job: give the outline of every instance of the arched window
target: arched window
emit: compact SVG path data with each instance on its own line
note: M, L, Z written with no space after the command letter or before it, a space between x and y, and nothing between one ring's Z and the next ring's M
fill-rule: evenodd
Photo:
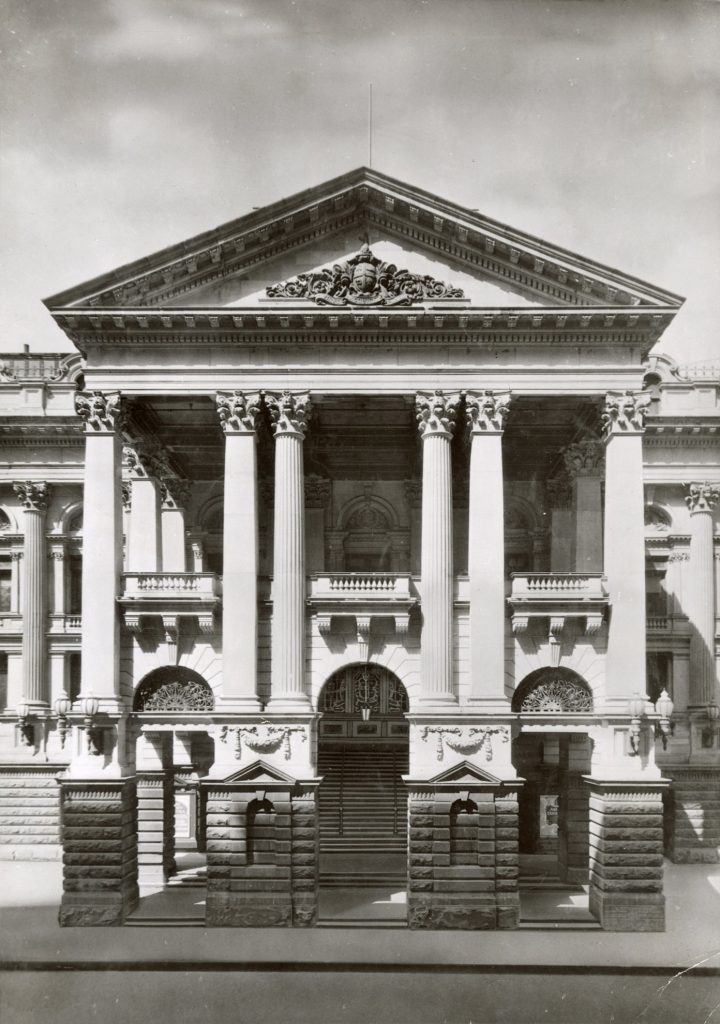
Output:
M275 808L271 801L266 798L260 800L256 798L248 804L247 814L246 852L248 865L269 864L273 866L276 862L276 847Z
M591 689L579 674L567 668L543 668L529 674L519 685L513 694L512 707L514 712L535 713L589 713L593 711L593 698Z
M452 805L450 811L450 865L477 865L479 851L478 840L479 817L477 804L470 799L464 800L457 799Z
M198 673L190 669L178 666L165 666L149 673L140 683L135 694L133 706L134 711L145 712L197 712L212 711L214 707L214 697L211 687Z
M332 675L324 685L319 702L319 710L328 713L355 715L360 715L363 709L367 707L373 716L402 716L409 708L407 693L401 681L386 669L376 665L363 664L349 666Z

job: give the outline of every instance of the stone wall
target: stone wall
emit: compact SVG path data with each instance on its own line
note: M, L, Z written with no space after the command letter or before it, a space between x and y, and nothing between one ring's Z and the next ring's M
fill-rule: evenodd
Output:
M86 925L121 925L138 903L137 864L137 799L135 779L109 782L61 780L62 793L63 893L59 919L61 926Z
M0 860L59 860L62 854L60 843L60 793L56 776L65 766L44 765L39 767L0 765Z
M618 783L590 780L590 881L589 908L604 929L615 931L663 931L665 926L665 899L663 893L663 820L662 793L667 784Z
M663 767L663 772L672 779L672 786L667 795L666 807L667 851L670 858L676 863L716 863L720 861L720 768L686 768L681 766Z
M249 785L207 783L207 884L206 925L211 926L272 927L314 925L317 913L318 835L315 787L284 785L266 789L259 782Z
M138 773L137 782L138 814L138 861L139 883L141 887L162 886L174 869L174 788L172 771Z
M519 920L518 871L518 804L516 791L472 789L466 791L442 789L410 793L409 806L408 925L416 929L505 929L517 927Z

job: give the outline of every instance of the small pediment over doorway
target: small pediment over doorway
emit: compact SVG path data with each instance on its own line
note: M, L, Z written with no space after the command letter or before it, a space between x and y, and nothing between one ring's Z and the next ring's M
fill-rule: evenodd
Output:
M252 784L260 788L264 785L276 786L280 783L287 786L294 786L297 780L293 777L260 759L234 772L223 780L224 784Z
M484 769L464 759L427 781L432 785L449 784L460 786L461 784L474 785L480 784L498 786L502 785L502 780Z

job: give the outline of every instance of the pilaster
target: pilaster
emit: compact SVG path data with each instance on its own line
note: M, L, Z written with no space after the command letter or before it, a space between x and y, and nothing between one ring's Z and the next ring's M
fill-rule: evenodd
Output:
M123 452L126 463L131 473L131 495L130 526L128 542L128 571L155 573L162 569L161 500L161 483L155 472L155 462L152 453L143 441L135 441L132 446L126 445Z
M646 688L646 633L644 505L642 441L648 396L628 392L608 394L602 419L606 445L604 565L611 608L608 639L605 706L607 710L626 711L628 699L635 693L645 694Z
M14 489L24 509L24 521L23 598L22 602L23 630L22 650L23 658L23 700L31 707L46 707L48 703L46 672L46 629L47 607L46 581L47 575L47 558L45 546L45 517L48 505L50 489L46 483L26 482L14 484Z
M305 393L268 393L265 397L271 415L275 445L275 497L274 512L272 653L270 709L274 711L293 711L309 707L310 702L304 687L305 582L303 454L303 444L311 408L309 395Z
M689 569L687 581L688 602L690 606L690 705L691 709L703 709L720 706L720 693L717 676L715 650L715 612L716 604L714 570L713 523L713 511L720 497L720 487L715 484L694 482L689 485L686 501L690 513L691 535Z
M161 514L161 530L162 572L187 572L186 547L186 531L185 526L186 510L190 499L191 487L190 483L182 480L167 479L162 483L161 494L162 499Z
M490 711L501 711L508 707L504 689L505 595L502 439L505 420L509 411L509 393L469 392L465 398L470 446L469 531L468 567L470 594L470 700L474 703L481 703Z
M92 692L100 699L101 710L115 711L119 710L119 620L117 605L122 567L122 526L120 408L119 393L105 394L96 391L75 395L76 411L84 421L86 436L82 584L83 628L82 633L82 695Z
M421 566L422 574L421 701L425 707L454 705L457 701L453 686L452 659L453 586L452 501L451 443L459 394L446 394L437 391L416 394L416 411L423 452Z
M601 442L589 439L568 445L562 452L567 473L573 485L575 520L574 571L578 573L603 571L601 478L604 450Z
M257 691L257 646L258 624L257 599L258 549L257 440L256 427L259 410L259 393L219 392L216 396L217 410L225 436L223 608L223 678L222 705L225 709L255 711L260 709Z

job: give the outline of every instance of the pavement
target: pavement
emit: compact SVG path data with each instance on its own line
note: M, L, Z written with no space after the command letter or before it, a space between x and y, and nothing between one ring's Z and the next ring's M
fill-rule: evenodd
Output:
M532 928L509 932L415 932L403 927L403 893L326 892L325 926L312 929L236 929L193 927L60 928L56 919L61 890L61 865L55 862L4 862L0 867L0 1019L3 1024L80 1024L84 1022L185 1021L330 1022L519 1022L671 1022L720 1024L720 865L666 865L667 930L663 933L611 933L598 930L574 931L534 922ZM200 921L204 889L189 889L180 893ZM376 906L376 920L369 919L362 907Z

